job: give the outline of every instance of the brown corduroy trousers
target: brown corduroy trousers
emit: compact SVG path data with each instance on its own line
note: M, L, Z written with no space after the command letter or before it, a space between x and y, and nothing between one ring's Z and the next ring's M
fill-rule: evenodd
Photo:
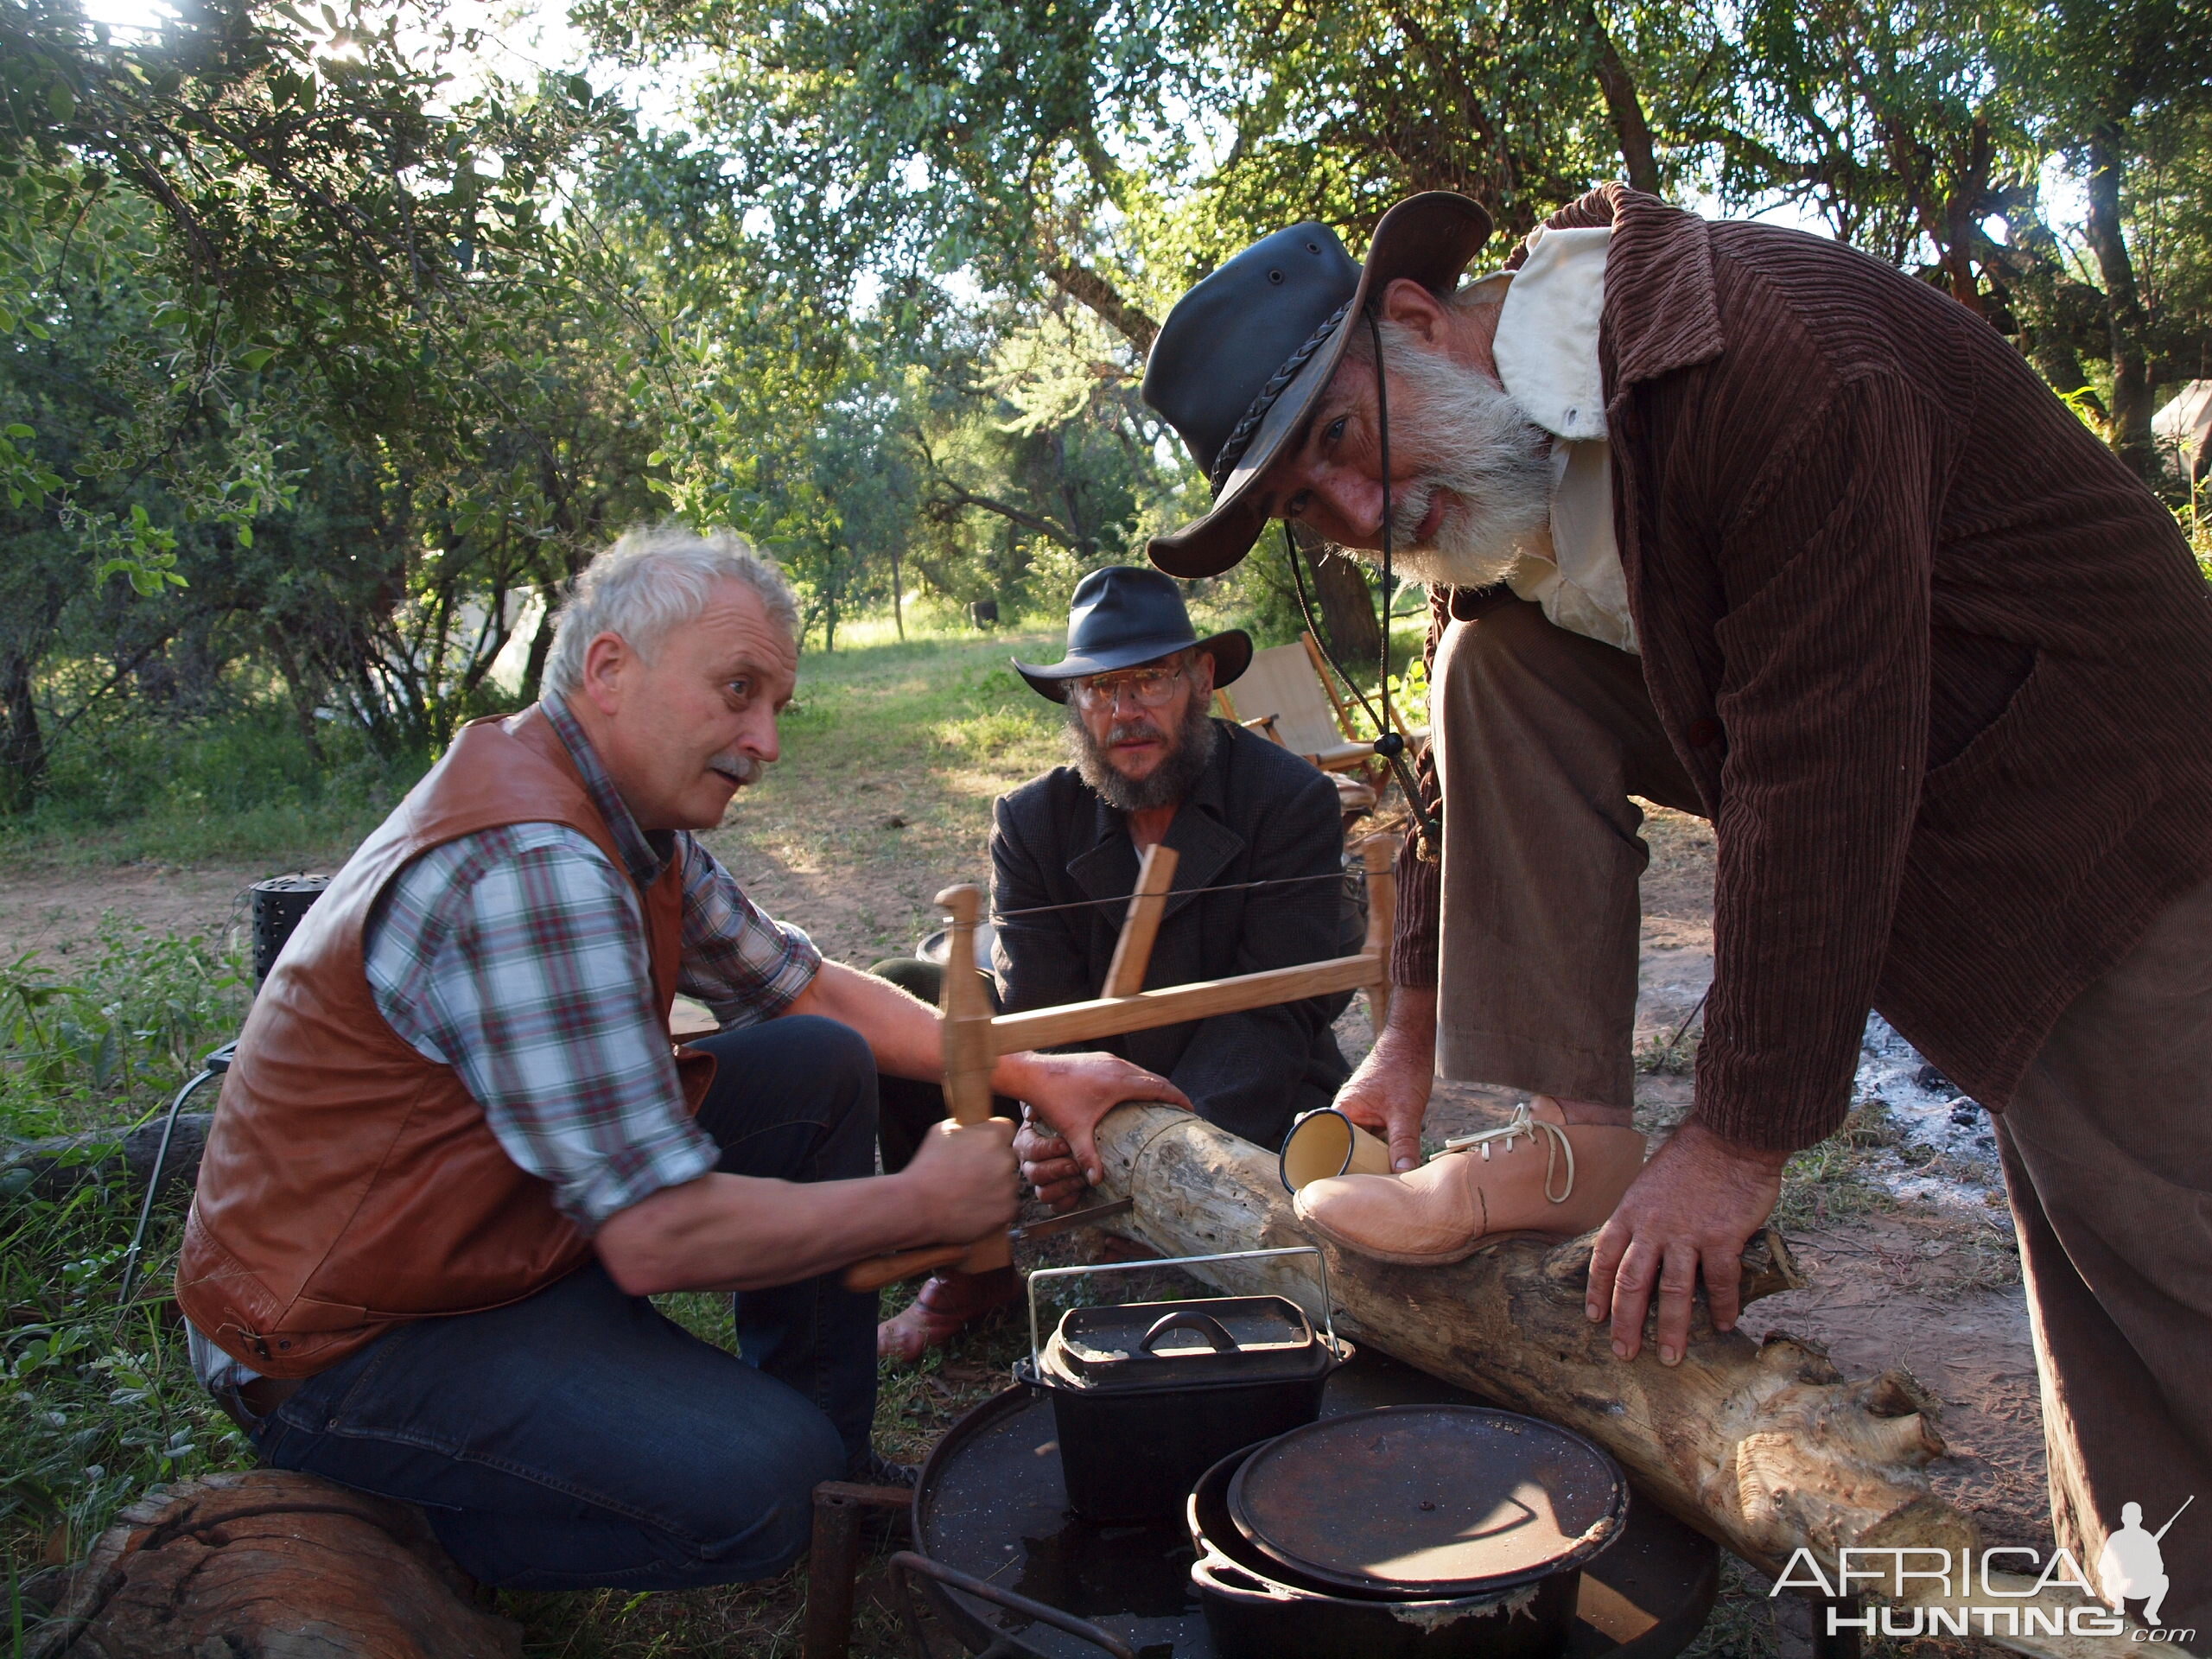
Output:
M2153 1533L2194 1493L2197 1499L2161 1541L2169 1589L2159 1617L2169 1630L2196 1629L2191 1651L2212 1653L2212 883L2172 904L2124 958L2089 987L2059 1020L1996 1127L2016 1223L2041 1377L2055 1532L2094 1582L2106 1542L2132 1502ZM1436 658L1431 705L1445 814L1438 1056L1445 1077L1620 1106L1633 1104L1632 1040L1639 949L1638 881L1649 861L1634 796L1694 813L1702 806L1655 715L1635 657L1552 626L1535 605L1512 601L1447 629Z

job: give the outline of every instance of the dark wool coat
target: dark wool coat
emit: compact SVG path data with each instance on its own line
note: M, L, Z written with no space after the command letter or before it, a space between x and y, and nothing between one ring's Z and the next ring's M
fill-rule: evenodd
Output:
M1600 328L1618 537L1649 695L1716 827L1715 976L1698 1062L1696 1116L1726 1136L1771 1148L1810 1145L1841 1120L1870 1005L1976 1099L2000 1109L2062 1011L2135 942L2158 911L2212 874L2212 597L2171 515L1987 324L1936 289L1833 241L1758 223L1713 223L1611 184L1553 217L1554 226L1612 226ZM1436 884L1407 860L1399 977L1433 984Z
M1358 950L1360 930L1344 898L1341 878L1343 837L1338 794L1329 778L1287 749L1230 722L1217 721L1217 753L1164 836L1180 856L1144 984L1154 988L1323 960ZM1038 778L996 803L992 846L997 935L994 963L1007 1012L1023 1011L1099 996L1139 867L1124 814L1108 805L1068 766ZM1268 1148L1279 1146L1294 1114L1329 1103L1349 1071L1330 1027L1351 1000L1342 994L1116 1037L1096 1044L1173 1080L1211 1122ZM1288 877L1325 877L1269 889L1194 893L1194 890ZM1007 912L1095 899L1109 901L1029 917Z

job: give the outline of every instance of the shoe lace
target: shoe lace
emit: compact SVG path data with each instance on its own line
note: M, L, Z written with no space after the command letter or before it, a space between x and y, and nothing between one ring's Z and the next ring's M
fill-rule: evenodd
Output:
M1546 1151L1544 1195L1554 1205L1564 1203L1573 1192L1575 1174L1573 1147L1560 1125L1535 1118L1530 1106L1525 1103L1516 1107L1511 1120L1501 1127L1447 1139L1440 1155L1477 1150L1486 1162L1491 1160L1492 1145L1503 1141L1503 1150L1511 1152L1514 1141L1523 1136L1543 1144ZM1554 1177L1563 1160L1565 1181L1558 1192L1553 1192Z

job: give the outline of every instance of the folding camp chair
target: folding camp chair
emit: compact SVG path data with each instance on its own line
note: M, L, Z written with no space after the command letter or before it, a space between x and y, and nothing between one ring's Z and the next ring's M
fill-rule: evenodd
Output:
M1258 651L1233 688L1216 693L1228 716L1288 747L1325 772L1359 777L1339 776L1337 781L1347 813L1370 810L1388 779L1387 768L1376 759L1372 742L1355 737L1350 711L1338 693L1318 643L1309 631L1296 643ZM1427 736L1422 730L1408 734L1416 745Z

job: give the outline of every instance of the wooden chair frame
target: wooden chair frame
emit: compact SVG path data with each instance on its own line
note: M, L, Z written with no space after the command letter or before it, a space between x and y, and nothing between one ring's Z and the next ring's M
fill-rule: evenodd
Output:
M1315 678L1334 713L1336 723L1344 741L1301 756L1324 772L1359 771L1380 791L1388 771L1377 760L1372 741L1354 738L1355 721L1314 635L1307 630L1299 637ZM1232 691L1224 687L1214 694L1226 716L1285 747L1289 747L1276 728L1280 715L1264 715L1248 720L1240 717ZM1427 728L1407 733L1408 742L1418 744L1427 737ZM1395 718L1388 705L1387 688L1382 700L1386 718Z

